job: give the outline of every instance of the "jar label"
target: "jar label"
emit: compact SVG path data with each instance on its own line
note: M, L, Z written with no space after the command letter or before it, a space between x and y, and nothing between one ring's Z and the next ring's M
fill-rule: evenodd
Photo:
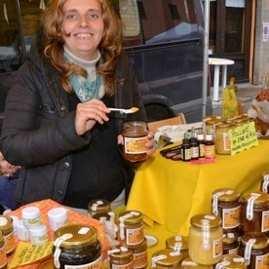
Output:
M101 269L102 267L102 257L101 255L98 259L90 263L85 264L81 265L64 265L64 269Z
M113 264L111 265L111 269L132 269L134 268L134 264L133 259L130 263L126 264L118 265L120 264Z
M144 229L142 224L140 227L134 229L126 228L126 244L129 246L137 245L143 242L144 240Z
M230 208L223 208L222 213L222 225L224 229L228 229L238 227L240 224L240 206L236 206L238 207Z
M134 268L146 268L147 266L147 251L142 251L144 252L136 253L133 254L134 258Z
M262 214L262 221L261 228L261 232L267 232L269 229L269 211L263 211Z
M191 157L194 158L199 158L199 146L195 146L197 147L192 147L191 150Z
M239 248L237 247L229 250L228 249L228 254L232 254L237 255L239 250Z
M5 240L5 249L7 254L11 253L16 247L16 244L14 234L13 232L9 233L8 235L4 236Z
M148 152L148 148L146 146L146 142L147 144L148 140L147 136L143 136L145 137L134 138L128 137L124 137L124 143L125 153L128 154L139 154L146 153Z
M258 256L256 256L255 261L255 269L266 269L268 268L268 264L269 254L268 252L267 254Z
M225 132L223 134L223 147L224 151L230 151L231 149L231 144L230 140L229 133Z
M6 266L8 262L6 254L5 249L3 246L1 249L0 247L0 268L2 268Z
M223 252L223 245L222 238L214 240L213 241L213 257L216 258L222 256Z

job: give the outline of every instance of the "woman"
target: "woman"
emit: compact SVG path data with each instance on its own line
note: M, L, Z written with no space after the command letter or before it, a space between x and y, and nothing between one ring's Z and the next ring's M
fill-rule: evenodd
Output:
M121 140L119 135L121 120L113 116L107 107L129 107L136 106L140 107L140 114L134 115L143 119L143 110L141 106L133 70L128 67L126 58L121 56L121 24L107 0L53 0L45 12L43 20L42 46L37 45L37 50L32 52L29 58L20 69L7 98L2 140L4 157L10 162L23 167L16 189L16 201L20 204L46 198L52 198L73 207L86 208L89 200L99 198L115 201L122 199L123 189L129 187L133 177L133 169L122 159L118 149L117 141ZM150 134L148 145L150 154L154 142Z

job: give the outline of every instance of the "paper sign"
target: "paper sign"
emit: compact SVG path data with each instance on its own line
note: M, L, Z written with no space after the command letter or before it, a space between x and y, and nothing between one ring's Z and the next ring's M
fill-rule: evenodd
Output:
M20 241L18 245L14 254L11 260L8 265L8 269L16 268L16 267L34 263L41 261L47 258L52 255L52 243L51 241L47 241L47 242L39 246L35 246L28 242L24 242Z
M229 131L229 135L231 140L231 155L237 154L238 153L242 151L258 145L258 143L255 126L254 122L250 122L252 123L246 123L242 125L232 129Z

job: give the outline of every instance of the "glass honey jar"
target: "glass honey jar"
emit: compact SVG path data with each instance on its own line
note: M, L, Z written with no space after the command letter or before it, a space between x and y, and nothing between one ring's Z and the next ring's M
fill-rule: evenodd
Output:
M225 229L232 229L240 226L240 220L241 206L239 201L240 195L239 193L232 189L228 188L224 189L219 189L215 190L212 194L212 210L213 214L220 217L222 222L222 228Z
M15 250L16 246L15 238L14 234L13 225L13 221L11 217L7 216L0 215L0 231L1 231L5 241L5 250L7 254L9 254Z
M133 247L129 247L128 249L133 252L134 261L133 268L136 269L146 269L148 264L147 247L147 242L146 237L143 242L139 245Z
M158 251L152 254L152 268L161 269L165 269L163 268L170 269L177 269L181 268L181 261L183 260L183 256L180 252L171 250L172 249L166 249Z
M121 133L123 137L124 142L123 151L123 155L125 159L131 162L139 162L143 161L147 159L147 155L148 149L146 145L148 141L148 132L147 125L145 122L141 121L132 121L128 122L125 122L123 125L122 131Z
M6 253L5 248L5 243L4 238L2 234L2 232L0 232L0 269L4 269L8 267L7 266L8 262Z
M110 202L106 201L108 200L103 200L100 199L96 200L91 200L88 205L88 212L91 217L96 219L99 220L101 219L99 218L105 218L106 220L110 219L110 215L108 213L112 211L111 208Z
M226 123L221 123L216 126L216 129L215 134L216 132L215 139L216 153L218 154L229 155L231 151L231 142L229 132L232 126Z
M112 250L108 252L109 256L110 266L110 268L117 269L133 269L134 267L134 261L133 252L129 250L125 247L121 247Z
M222 121L220 116L209 116L203 119L203 123L205 134L210 134L214 136L212 137L215 137L216 125L220 123L222 122L220 121Z
M188 255L188 242L187 238L179 235L175 235L177 236L173 236L166 239L166 248L169 249L176 251L178 251L183 254L184 257L187 257Z
M225 233L224 231L223 236L223 255L228 255L226 254L233 255L237 255L239 252L239 243L238 239L239 239L237 234L233 232L229 232Z
M269 194L260 192L251 192L253 193L246 194L241 197L240 200L242 207L241 222L244 233L255 232L268 232L269 230Z
M127 211L120 215L119 220L119 237L120 241L125 243L127 247L132 247L140 245L144 240L145 238L144 233L143 216L141 212L134 210L130 211Z
M215 269L244 269L246 268L245 259L242 257L237 255L231 254L233 255L224 255L221 261L215 265Z
M244 235L242 238L242 243L240 249L240 253L242 257L243 255L247 265L247 269L261 269L268 268L269 254L269 245L268 238L262 233L251 233Z
M54 237L55 237L53 253L54 266L61 269L70 268L76 269L77 268L90 268L101 269L102 264L101 247L99 242L97 239L97 232L95 228L90 226L80 225L73 224L75 225L67 225L62 227L55 231Z
M191 259L195 262L199 264L206 265L212 265L216 263L221 260L222 255L223 251L223 232L221 226L221 221L219 217L212 215L208 215L202 214L200 215L196 215L191 218L191 225L189 235L189 255Z

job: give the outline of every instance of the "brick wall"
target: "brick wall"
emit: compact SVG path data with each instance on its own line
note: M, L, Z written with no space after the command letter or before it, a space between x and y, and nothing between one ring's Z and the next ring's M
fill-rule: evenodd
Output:
M254 82L255 84L259 84L263 82L263 77L265 73L265 72L269 72L269 41L265 42L263 42L263 22L265 22L269 23L269 1L267 0L257 0L257 4L256 25L256 34L255 49L254 70Z

